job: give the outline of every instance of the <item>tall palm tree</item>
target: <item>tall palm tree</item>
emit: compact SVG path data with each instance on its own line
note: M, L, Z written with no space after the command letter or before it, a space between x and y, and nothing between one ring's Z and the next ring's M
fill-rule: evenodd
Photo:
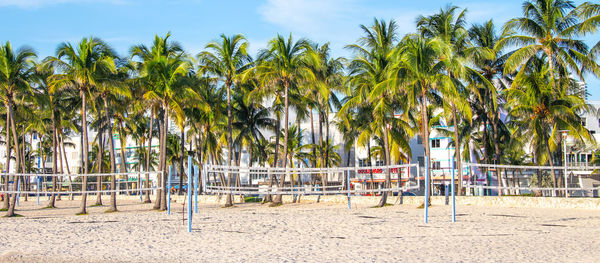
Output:
M113 136L114 132L114 118L115 113L110 110L113 108L119 108L115 102L117 102L117 97L129 97L131 96L129 88L125 83L127 76L125 72L121 71L106 76L107 81L105 81L97 86L97 93L102 102L104 110L104 118L105 118L110 160L110 170L111 190L116 189L116 166L114 147L114 140ZM116 199L116 192L111 192L110 197L110 206L107 212L117 212ZM124 160L126 156L121 156L122 160ZM120 149L124 149L123 143Z
M49 88L48 81L50 77L54 72L53 67L46 67L42 64L35 66L35 73L30 82L35 85L36 92L34 96L35 102L37 106L36 113L37 117L32 118L30 122L30 126L33 125L38 132L38 134L49 134L52 138L52 174L57 174L58 144L58 128L60 127L60 123L57 117L59 115L58 100L59 100L66 96L59 92L51 93ZM47 208L55 208L56 195L52 193ZM57 177L53 175L52 182L54 192L56 191ZM35 124L37 118L41 122L39 126Z
M160 166L159 170L163 173L160 177L159 182L163 188L157 198L154 207L156 209L166 210L166 153L166 135L168 130L169 116L170 111L174 112L178 124L182 124L184 117L183 108L180 103L182 98L191 97L195 97L195 92L185 85L186 81L185 77L189 71L191 67L179 45L176 43L169 42L170 33L163 38L156 36L152 47L149 49L143 45L135 46L131 49L132 57L136 57L142 60L138 66L140 82L148 88L143 96L145 100L155 103L160 107L163 120L160 126Z
M590 68L594 68L598 73L596 64L588 55L588 48L584 41L576 38L581 32L579 13L571 0L536 0L523 2L523 16L509 20L504 27L504 31L516 31L521 33L512 34L497 43L500 48L514 45L521 46L506 59L504 73L509 74L514 72L528 61L544 53L549 69L553 88L557 89L558 73L569 71L574 73L583 80L583 72Z
M425 38L419 35L407 35L402 41L400 45L400 57L395 80L402 86L407 99L408 104L412 107L419 110L421 115L420 122L420 130L424 145L426 158L430 158L429 133L430 126L429 119L429 106L439 105L442 100L438 94L438 90L448 86L452 81L444 72L442 64L438 59L441 54L451 52L445 43L436 38L430 39ZM424 175L430 178L432 172L428 168L428 174Z
M375 19L373 25L369 27L361 25L365 36L358 39L358 44L346 46L357 54L350 64L351 76L351 84L354 88L352 96L345 104L340 111L347 112L352 108L365 107L360 104L369 104L372 121L367 124L368 128L361 133L368 135L367 140L371 139L373 135L377 133L384 138L385 165L390 165L390 151L389 130L395 119L394 113L399 110L396 96L398 92L391 77L394 70L397 51L396 45L397 37L397 25L393 20L388 23ZM391 184L391 172L387 169L385 184L385 188L389 188ZM384 192L378 206L382 207L386 204L388 193Z
M13 144L15 149L16 163L16 171L20 171L25 174L25 168L24 161L19 150L20 149L14 111L16 98L28 92L30 88L29 83L29 79L33 71L33 60L36 56L35 52L31 49L27 48L21 48L15 52L9 41L4 45L0 46L0 95L6 110L7 127L5 140L7 149L6 152L10 156L10 133L12 132ZM15 216L14 212L17 195L13 194L10 204L4 203L7 209L7 216ZM17 176L13 176L13 182L18 181ZM8 181L7 176L4 180ZM16 182L14 185L16 191ZM9 125L11 132L9 132Z
M246 145L249 156L249 167L252 167L252 161L254 158L254 150L261 140L265 140L262 130L272 130L275 125L275 120L270 117L270 112L269 108L264 107L260 104L252 100L240 93L234 97L235 105L236 105L234 115L235 113L234 121L232 125L238 133L234 141L239 146ZM247 94L244 90L243 92Z
M227 145L228 155L227 162L230 167L231 165L233 148L232 123L231 88L238 80L240 74L250 67L251 60L247 52L247 48L248 44L244 36L240 34L229 37L221 34L221 42L212 42L206 45L206 51L202 52L198 55L200 62L202 71L206 71L218 77L224 84L227 90L227 104L228 132ZM233 206L233 202L231 194L227 194L225 207ZM231 175L228 175L228 186L231 186Z
M320 46L316 44L311 45L307 52L309 59L307 66L314 74L316 80L305 83L317 109L319 114L319 143L318 147L320 152L319 164L327 164L323 161L328 158L329 148L323 145L322 127L322 122L325 121L325 142L329 142L329 128L330 124L329 117L329 113L335 108L341 108L341 104L334 92L343 92L344 76L344 69L345 59L341 57L337 58L332 58L329 43Z
M51 91L62 89L77 89L82 101L80 112L83 142L82 152L83 164L82 171L84 175L82 179L83 189L87 186L88 161L88 136L87 109L88 99L95 90L97 86L102 84L106 76L117 71L114 63L115 53L108 44L97 38L92 37L88 38L83 38L76 47L69 43L60 44L57 51L56 57L48 59L48 63L52 63L59 72L51 77L50 86ZM78 214L87 214L86 206L87 194L83 193L79 211Z
M553 167L552 153L558 146L559 130L568 130L570 135L577 139L591 141L591 136L582 124L578 112L590 109L582 97L574 95L565 95L557 94L553 85L551 66L545 63L544 58L537 58L526 65L525 72L517 77L507 93L510 109L511 122L516 126L515 135L532 138L531 146L535 159L538 164L548 163L551 168L551 175L553 186L557 187L556 177ZM557 83L561 89L569 89L575 82L566 78Z
M427 38L436 38L448 45L451 52L440 54L439 60L443 62L444 67L447 74L452 80L441 96L444 96L445 111L450 113L450 117L446 117L446 123L450 123L454 126L453 131L453 135L455 146L455 156L458 172L458 178L462 178L462 171L460 151L462 144L458 127L458 119L465 114L463 120L471 120L471 110L465 100L470 96L469 91L463 84L467 71L471 70L466 65L473 53L479 51L477 46L471 46L469 42L469 36L466 27L466 9L461 10L456 6L448 6L437 13L426 17L421 16L417 20L417 26L421 35ZM462 193L462 179L459 179L458 195Z
M294 94L296 90L304 81L311 81L315 79L314 73L306 67L307 59L306 52L310 44L304 39L293 41L291 33L287 39L280 35L269 41L267 49L260 51L259 58L260 64L254 68L262 86L271 86L283 88L284 106L284 143L283 156L287 156L288 152L287 142L289 118L289 101L291 95L290 88ZM273 201L273 205L280 205L282 197L279 193ZM284 187L286 174L284 173L279 180L280 187ZM287 167L287 158L283 158L283 168Z

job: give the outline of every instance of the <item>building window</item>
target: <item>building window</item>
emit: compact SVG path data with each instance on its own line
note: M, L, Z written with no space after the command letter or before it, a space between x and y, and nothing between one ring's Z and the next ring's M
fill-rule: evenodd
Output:
M597 133L596 132L595 130L591 130L590 133L591 134L593 135Z
M440 139L435 139L431 140L431 147L434 148L440 148Z
M379 161L376 161L376 166L384 166L385 164L385 162L381 160L377 160Z
M439 161L434 161L433 164L432 169L441 169L441 162Z
M359 167L364 167L369 166L368 163L367 159L359 159Z
M418 162L420 167L424 167L424 158L423 156L419 156L418 158L417 156L417 160Z
M419 134L417 137L417 144L421 145L422 143L422 138ZM600 123L600 120L599 121Z

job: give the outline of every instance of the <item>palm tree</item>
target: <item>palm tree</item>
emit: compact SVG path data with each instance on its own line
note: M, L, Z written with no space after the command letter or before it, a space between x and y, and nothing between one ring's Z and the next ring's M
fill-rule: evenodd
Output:
M161 108L161 113L163 118L160 129L160 169L163 174L159 179L159 183L163 188L157 198L154 207L156 209L166 210L166 160L166 135L168 130L169 116L169 111L174 111L177 122L181 127L184 119L183 107L180 103L182 98L191 97L195 97L195 92L185 85L185 77L191 67L190 63L185 59L185 55L178 44L169 42L170 33L167 36L163 38L156 36L152 48L149 49L142 45L133 47L131 51L133 57L137 57L142 60L141 65L138 66L139 71L140 81L149 89L143 94L144 99L158 104Z
M265 140L265 137L262 132L264 130L272 130L275 125L275 120L270 117L270 112L269 108L264 107L240 93L239 93L234 97L235 105L236 105L234 113L235 114L233 126L238 133L234 141L239 146L246 145L249 156L249 167L252 167L252 163L254 158L254 150L261 140ZM242 92L248 94L247 90ZM250 180L250 186L252 183Z
M115 52L105 43L101 39L91 37L89 38L83 38L76 47L69 43L62 43L57 49L57 56L53 58L49 58L47 62L52 64L60 72L51 77L50 86L51 92L61 89L77 89L82 101L80 112L83 142L82 152L83 164L82 172L84 173L82 181L84 188L87 187L88 160L88 146L87 101L98 85L101 85L105 78L116 70L114 62ZM83 192L79 214L87 214L86 206L87 194Z
M583 81L583 73L590 68L596 72L598 67L588 55L588 47L583 41L575 38L584 30L580 25L578 11L571 0L535 0L523 2L523 17L515 18L508 21L504 27L504 31L517 31L523 34L512 34L497 43L499 48L516 45L521 47L508 57L505 63L505 74L514 72L528 61L544 53L548 66L553 88L557 89L558 73L564 76L567 70L574 73Z
M20 168L22 173L25 173L25 168L24 161L20 153L19 138L15 122L14 110L15 106L15 98L27 92L29 88L29 79L33 71L33 60L36 56L35 52L28 48L21 48L15 52L9 41L6 44L0 47L0 95L6 110L7 127L5 141L6 139L7 154L10 155L10 143L7 142L10 140L9 123L13 138L13 145L15 149L16 163L16 171ZM15 216L14 212L17 195L13 193L11 201L7 208L7 216ZM13 176L13 181L17 181L17 176ZM7 176L4 180L8 181ZM15 190L17 184L14 184ZM4 205L7 205L6 200Z
M394 113L401 108L395 96L399 93L390 78L394 70L396 53L397 27L395 21L386 22L375 19L372 27L360 26L366 36L359 39L358 44L346 46L357 54L350 64L351 74L351 84L354 88L352 96L339 112L349 112L349 108L365 107L360 105L368 103L372 120L363 132L368 140L377 133L384 138L385 165L390 165L390 151L389 130L395 118ZM390 170L386 168L385 188L389 188L391 184L391 175ZM383 207L386 203L388 193L384 192L378 206Z
M430 157L429 134L430 125L429 120L429 111L428 107L438 104L441 100L438 95L437 91L453 81L443 72L443 67L438 59L440 55L447 52L451 52L443 41L436 39L427 39L418 35L408 35L402 41L400 45L400 52L399 63L396 75L396 79L403 88L409 105L415 108L419 108L421 116L420 121L420 130L424 145L426 158ZM428 172L425 176L430 177L432 171L428 170Z
M315 44L310 46L307 53L309 60L307 67L314 73L315 80L304 84L308 87L309 93L312 97L319 114L319 143L318 147L320 152L319 162L322 166L325 164L324 160L328 158L329 152L329 147L323 145L322 126L323 121L325 121L325 142L329 142L329 113L335 108L341 108L341 104L334 92L343 92L343 85L345 80L343 71L345 62L345 58L331 58L331 50L328 43L321 46Z
M306 54L309 44L306 40L293 41L291 33L287 39L280 35L269 41L267 49L260 51L259 58L260 64L254 68L262 86L266 86L283 88L284 106L284 143L283 156L287 156L288 147L287 146L288 136L290 89L297 89L305 81L311 81L315 79L314 74L306 66L307 58ZM272 205L280 205L282 196L279 193L274 200ZM279 180L280 187L284 187L286 174L284 173ZM287 167L287 158L283 158L283 168Z
M115 159L113 131L114 127L113 117L115 114L111 112L111 108L115 108L116 103L111 103L117 100L117 97L131 97L130 91L127 85L124 85L126 77L125 72L121 71L106 76L107 81L105 81L97 86L97 93L103 104L104 112L104 118L106 123L106 127L110 160L110 170L111 190L116 190L116 164ZM116 201L116 192L111 192L110 197L110 206L107 212L117 212ZM122 151L124 148L123 144L121 144ZM111 101L110 106L112 107L109 107L109 101ZM123 155L122 160L126 157Z
M558 146L559 130L568 130L570 135L580 140L591 141L591 136L582 124L577 112L589 109L583 98L575 95L557 94L553 86L553 79L550 65L545 63L543 58L538 58L527 63L524 73L518 75L507 93L510 109L511 122L516 126L515 134L520 137L532 138L531 147L535 159L538 164L548 163L551 168L551 175L553 186L557 187L556 177L553 167L552 153ZM570 89L576 82L567 78L556 84L562 89Z
M57 99L60 99L67 96L59 92L51 93L49 88L48 81L49 77L54 73L53 67L46 67L42 64L40 65L36 65L34 75L32 76L31 83L35 85L36 92L34 97L37 108L37 112L36 117L32 118L30 122L30 128L32 125L39 134L46 134L52 136L52 168L53 174L57 174L58 142L58 127L60 127L60 123L57 117L60 113L59 112ZM55 208L55 202L56 198L55 193L51 194L47 208ZM53 176L52 181L53 187L53 191L56 192L57 177Z
M452 123L453 127L453 135L455 147L455 156L458 172L458 178L462 178L462 171L460 151L462 144L459 134L458 125L459 113L464 116L463 120L471 120L471 110L465 100L470 96L468 89L462 84L467 72L472 70L465 65L472 54L479 51L477 46L470 46L468 33L465 27L466 23L466 9L460 11L458 7L448 5L445 9L441 9L439 13L426 17L419 17L417 20L417 26L421 35L427 38L435 38L439 39L449 46L451 52L446 52L441 54L439 59L444 67L447 74L452 80L446 88L442 95L444 97L445 111L450 113L450 118L446 117L446 123ZM459 179L458 195L462 193L462 179Z
M227 90L227 107L228 129L227 147L228 153L227 163L231 166L233 148L232 123L231 88L238 80L240 74L250 67L251 60L246 51L248 45L244 36L238 34L230 37L221 34L221 42L212 42L206 45L207 51L201 52L198 56L200 60L201 70L216 76L223 82ZM233 202L231 194L227 194L225 207L233 206ZM233 176L228 175L228 186L232 185L231 177Z

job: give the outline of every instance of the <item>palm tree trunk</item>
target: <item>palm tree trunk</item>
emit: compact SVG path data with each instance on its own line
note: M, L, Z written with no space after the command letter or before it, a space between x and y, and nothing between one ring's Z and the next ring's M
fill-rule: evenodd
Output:
M326 130L325 149L325 167L329 167L329 142L330 144L329 137L329 111L328 107L326 107L327 109L325 115L325 126Z
M370 137L367 141L368 158L368 162L369 168L368 166L370 176L370 180L371 180L370 184L370 188L373 189L374 189L374 182L372 162L371 146Z
M201 176L204 176L202 172L203 170L204 160L204 156L201 148L202 142L200 141L201 137L198 135L196 138L195 142L196 152L198 160L199 165L201 165L198 172L200 180L202 178L204 178ZM200 185L198 187L199 191L198 189L199 194L203 194L204 192L203 185L200 181Z
M73 188L73 183L72 179L70 175L70 169L68 159L66 155L65 145L64 142L64 138L60 129L59 132L59 137L61 145L62 155L64 158L65 166L69 175L68 177L70 185L69 187L69 191L72 192ZM70 196L70 199L73 200L73 194L71 192Z
M5 136L6 150L6 162L4 180L4 187L5 191L9 192L9 183L10 163L11 152L10 133L10 116L8 111L7 109L6 118L6 126L5 130L6 134ZM5 193L3 196L3 206L2 211L7 211L9 208L10 203L9 201L9 197L10 195ZM5 107L8 109L8 106Z
M425 150L426 165L428 165L430 156L429 137L429 128L427 108L427 100L425 90L424 86L421 96L421 109L422 121L422 125L421 129L423 134L423 143ZM425 175L428 179L427 181L431 182L431 173L430 169L427 169L427 173ZM429 205L432 203L429 200L431 193L429 190L429 195L426 196Z
M121 158L121 172L126 174L125 175L125 181L128 182L128 178L127 171L128 173L127 162L127 157L125 147L126 149L126 140L127 135L124 136L123 131L122 119L119 122L119 129L118 131L120 143L121 147L120 146ZM128 184L126 183L124 188L128 189ZM127 191L127 195L131 195L130 191ZM116 170L116 165L115 167L115 172ZM112 134L111 137L112 139Z
M8 98L8 102L7 109L9 116L11 129L13 136L13 145L15 150L16 162L16 170L18 174L19 167L24 174L24 171L20 153L16 127L14 119L13 106L12 102L10 98ZM15 216L14 209L15 211L16 200L19 196L15 193L16 194L12 194L12 198L9 205L6 216L9 217ZM17 188L17 184L18 176L14 175L13 178L13 188L16 192Z
M280 127L280 117L277 113L276 116L276 124L275 137L275 141L274 158L273 167L277 168L278 166L279 147L280 135L280 131L279 133ZM269 185L268 190L271 191L274 181L274 177L277 175L269 174ZM267 194L265 198L265 202L270 202L274 200L272 200L272 196L271 194Z
M494 114L492 121L492 129L493 129L495 157L496 164L501 164L500 159L502 155L501 150L499 146L499 142L498 123L498 119L495 113ZM497 178L498 182L499 189L498 190L498 195L501 196L502 192L501 187L505 185L503 185L502 173L501 169L496 169Z
M323 129L322 125L323 121L323 115L321 110L319 108L319 115L318 113L319 123L319 128L318 126L319 134L319 167L324 167L324 161L323 142Z
M252 187L252 175L251 170L252 166L253 154L253 147L250 143L247 147L248 147L249 159L248 165L249 169L249 187Z
M82 99L81 113L81 124L83 136L82 155L83 160L82 165L83 165L82 170L84 175L82 179L82 190L86 192L87 184L88 162L88 143L87 118L86 114L87 100L85 92L85 89L80 89L80 95ZM86 205L87 197L87 193L83 193L80 205L80 210L77 214L87 214Z
M389 144L389 131L387 123L385 123L383 128L384 132L384 149L383 149L385 157L386 166L389 166L391 158L390 159ZM391 169L387 168L386 170L387 170L385 177L385 184L384 188L390 188L391 186ZM382 207L386 204L387 198L389 192L385 190L382 194L378 207Z
M232 175L230 170L232 159L232 150L233 152L232 145L232 129L231 96L231 84L227 83L227 107L228 129L228 133L227 137L228 149L227 166L228 164L227 181L227 186L231 188L232 182ZM232 195L229 192L226 197L226 202L224 206L229 207L233 205Z
M98 150L96 156L96 173L99 174L103 173L103 166L102 168L104 149L104 132L101 124L97 134L98 146ZM102 190L102 185L103 177L99 175L95 177L97 178L96 188L99 191ZM95 204L96 206L100 206L103 204L102 201L102 193L98 192Z
M145 186L148 190L150 187L150 176L149 171L150 173L151 145L153 137L153 111L151 108L150 113L150 126L148 140L148 147L146 157L146 179ZM151 203L150 194L150 190L145 191L145 195L143 203ZM159 192L158 190L157 193Z
M61 129L57 128L56 136L57 146L57 156L59 160L60 170L60 174L64 174L64 166L62 150L61 146L60 133L61 132L57 131ZM62 189L62 183L64 180L64 176L61 175L61 181L60 185ZM61 200L61 196L59 193L58 198L58 200ZM30 145L33 145L33 142L31 142ZM71 191L71 189L68 190ZM69 188L71 187L70 185Z
M116 192L113 191L116 190L116 178L117 176L113 173L116 173L116 167L114 147L113 128L113 124L111 119L107 101L105 96L103 99L106 119L108 127L107 128L107 133L109 145L110 163L111 182L110 183L111 187L110 200L110 208L106 211L113 212L117 211L116 198ZM124 148L121 146L122 150Z
M314 125L313 116L313 109L311 105L310 109L310 113L311 131L311 138L313 146L312 149L313 160L312 161L312 166L313 168L316 167L317 158L315 144L316 146L315 137Z
M457 112L456 107L453 103L452 106L452 115L454 126L454 131L455 149L456 169L458 169L458 188L456 192L458 196L462 195L463 186L462 173L461 148L461 143L459 135L457 117Z
M164 166L164 157L163 152L164 154L163 148L164 140L163 140L166 134L164 123L164 114L162 121L158 120L159 128L158 126L159 132L159 164L158 171L161 173L157 173L157 186L163 188L163 181L164 175L162 174L166 169ZM164 188L157 191L156 199L153 208L156 209L161 209L162 197L163 193L166 193ZM161 110L161 113L165 114L164 106ZM158 115L156 119L160 118Z
M54 193L57 189L56 185L57 183L57 177L55 176L57 173L57 141L56 126L55 113L53 107L51 107L51 111L52 133L52 159L53 163L52 174L54 175L52 178L53 189L53 193L51 195L50 200L47 206L49 208L55 208L55 203L56 197Z
M289 84L286 80L284 83L284 97L285 95L284 104L285 109L284 124L284 135L283 166L284 169L287 168L287 158L284 157L288 155L288 138L289 104ZM279 184L280 189L283 188L285 184L286 172L284 172L281 177ZM282 204L282 195L278 194L273 202L274 205L278 205Z
M553 161L552 160L552 155L548 143L546 143L545 147L548 155L548 163L550 167L551 171L551 176L554 190L552 191L555 196L558 196L558 192L556 189L557 185L556 183L556 179ZM549 140L545 140L546 142Z
M184 154L185 150L184 146L185 138L185 132L183 127L181 130L181 143L180 147L181 149L180 154L181 154L179 162L179 184L178 195L182 195L183 191L183 186L184 166L184 158L185 160ZM188 186L188 191L191 191L190 186Z
M166 192L171 189L167 189L167 182L166 178L167 174L166 155L166 148L168 129L168 109L167 104L165 101L163 105L164 109L164 121L163 126L164 124L163 139L162 150L161 154L163 155L163 177L162 184L163 190L161 196L160 210L166 210L167 205Z

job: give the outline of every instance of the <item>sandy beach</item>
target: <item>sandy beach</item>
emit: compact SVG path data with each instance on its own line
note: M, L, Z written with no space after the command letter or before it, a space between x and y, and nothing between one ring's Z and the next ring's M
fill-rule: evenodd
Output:
M0 218L0 262L201 262L380 262L389 261L464 262L598 262L600 258L600 212L596 210L509 208L470 206L457 206L457 223L450 223L450 206L433 206L430 210L430 224L423 224L423 210L411 205L395 205L382 208L356 207L349 211L345 205L317 204L288 204L274 208L255 203L238 204L232 208L221 208L217 205L202 205L194 216L192 233L187 233L183 220L182 204L172 203L172 215L151 210L151 204L141 204L135 201L120 201L118 213L102 213L107 207L91 207L87 216L74 216L79 201L58 201L58 209L38 209L34 201L21 202L18 212L23 218Z

